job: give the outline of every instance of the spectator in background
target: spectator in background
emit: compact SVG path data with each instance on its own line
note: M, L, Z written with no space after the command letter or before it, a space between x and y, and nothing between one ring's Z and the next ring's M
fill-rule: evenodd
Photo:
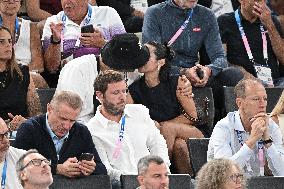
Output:
M140 46L138 37L134 34L125 33L125 34L116 35L113 39L109 41L101 51L102 58L100 58L98 63L95 55L85 55L78 58L72 60L61 70L56 91L63 91L61 90L71 91L78 94L81 98L83 102L83 106L81 111L78 117L78 121L82 123L87 123L94 115L95 110L99 102L94 98L95 94L93 85L94 81L98 74L98 70L103 71L112 68L112 69L123 70L125 78L127 81L128 86L139 76L137 72L133 70L144 64L148 60L149 56L148 51Z
M53 179L50 166L50 161L48 160L40 154L39 154L37 150L30 150L23 154L17 162L17 166L16 166L18 177L24 189L48 189L48 187L52 184L53 180Z
M116 186L119 182L121 174L137 174L137 164L140 158L150 154L154 155L158 155L163 158L167 166L170 166L170 161L168 155L167 145L165 140L156 127L154 122L149 115L149 111L145 106L137 104L126 104L127 87L123 75L119 72L111 70L107 70L107 71L100 73L96 79L94 85L96 95L102 105L98 106L95 116L86 124L91 133L99 154L107 169L114 186Z
M8 28L0 25L0 117L7 121L10 119L10 126L15 129L24 121L26 117L29 117L37 115L41 113L41 107L38 95L37 95L33 81L30 76L28 67L24 65L18 64L15 58L15 54L13 46L13 38Z
M92 141L91 135L87 127L75 121L81 110L82 104L80 97L76 94L71 92L62 91L55 94L52 100L47 106L47 113L42 115L30 118L19 127L16 138L14 142L14 146L19 148L28 150L31 149L37 149L40 154L41 154L51 161L51 170L53 174L58 174L70 177L87 176L91 174L106 174L106 169L101 160ZM95 156L90 160L85 160L79 161L78 159L82 153L90 153Z
M283 138L284 135L284 91L283 91L277 103L271 113L270 116L275 123L279 125L281 132Z
M249 79L245 80L242 80L235 86L236 102L239 111L229 112L227 116L218 122L215 126L209 142L207 154L207 160L222 158L227 158L233 160L243 169L247 176L263 176L267 173L269 167L274 176L284 176L284 160L282 135L278 126L270 119L266 113L267 99L266 90L260 81L255 79Z
M46 79L50 83L50 87L56 87L58 77L60 69L69 61L77 57L88 54L95 54L97 57L100 53L100 50L105 44L109 40L116 34L125 33L125 30L122 22L116 11L113 8L101 6L103 7L92 6L88 4L88 0L62 0L61 2L63 10L56 15L49 17L46 22L43 31L42 41L43 41L45 65L48 72L55 73L54 81ZM80 33L82 27L87 25L94 25L85 33ZM47 74L46 77L52 77Z
M255 2L254 8L254 12L265 26L266 26L269 36L271 40L271 44L274 52L280 64L284 65L284 18L283 20L284 12L284 3L282 0L282 4L279 0L277 4L277 0L273 0L273 6L278 14L281 15L282 13L282 16L278 16L277 19L272 16L271 13L270 9L268 7L264 2L260 3L259 2ZM278 21L279 19L280 23L280 27L277 21L276 25L274 21L273 23L273 19ZM278 5L277 8L275 6ZM279 6L280 9L278 9Z
M140 186L136 189L168 189L169 187L169 180L167 167L164 161L161 157L153 155L149 155L140 159L137 166L138 171L138 175L137 179Z
M150 51L150 57L147 63L139 68L138 71L145 74L144 76L129 86L129 93L127 96L127 102L130 103L141 104L147 107L151 118L160 123L160 131L166 140L170 159L174 163L177 173L182 173L187 174L191 173L191 168L190 164L188 148L185 140L189 138L202 138L204 137L201 131L194 126L198 123L197 113L193 97L192 88L188 79L184 76L169 76L170 61L174 56L174 52L169 47L153 42L149 42L144 45ZM189 84L189 93L186 97L180 90L184 88L186 84Z
M196 178L196 189L244 189L245 187L245 179L241 169L236 163L231 160L225 159L215 159L206 163L199 171Z
M32 22L23 18L16 17L18 12L19 12L21 4L21 0L11 1L4 1L0 0L0 12L1 16L0 21L0 25L7 27L11 31L12 35L13 43L15 51L15 56L17 63L29 66L30 71L32 71L31 75L37 88L48 87L46 83L42 77L38 73L44 72L44 65L41 45L39 32L37 28L36 23L32 23Z
M25 150L18 149L11 146L10 145L9 139L10 135L10 131L6 124L4 120L0 117L0 162L3 168L0 169L0 173L2 177L1 187L3 187L7 189L15 189L13 188L21 189L22 187L18 179L17 178L16 167L16 163L19 158L25 153ZM6 174L6 177L2 176Z
M112 7L117 11L121 18L125 28L126 32L131 33L141 32L143 23L144 14L148 6L147 0L97 0L97 5L100 6L108 6Z
M275 16L271 16L270 12L263 0L262 2L240 0L241 6L235 12L222 15L218 19L222 41L227 53L228 62L232 65L241 69L244 74L248 77L254 76L262 80L262 81L266 86L283 85L283 81L280 80L279 69L277 58L283 65L283 46L281 49L281 42L282 40L279 34L280 29L280 25ZM261 72L256 72L256 70L261 70ZM268 32L264 31L267 29Z
M227 67L227 62L221 41L217 22L213 12L206 8L197 4L197 1L183 0L168 0L164 2L150 7L146 11L143 25L142 38L143 43L151 41L155 41L162 44L166 42L176 53L176 55L171 62L172 67L171 74L185 74L190 82L195 87L211 86L214 94L215 106L216 113L220 113L223 106L223 86L235 86L238 81L244 76L242 74L238 69L232 68L223 69ZM204 66L197 64L199 60L198 53L202 46L204 44L211 63L208 65ZM216 114L215 117L218 121L221 115ZM201 72L204 74L197 74ZM183 22L185 24L181 26Z

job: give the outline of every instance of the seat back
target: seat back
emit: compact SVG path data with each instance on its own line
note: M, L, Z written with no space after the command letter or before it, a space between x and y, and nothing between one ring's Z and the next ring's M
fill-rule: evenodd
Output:
M47 105L51 100L56 90L56 88L46 88L42 89L36 89L37 93L38 93L41 105L42 111L44 114L47 110Z
M111 184L110 179L108 175L91 175L86 177L76 178L69 178L59 175L53 175L53 184L48 188L53 189L111 189Z
M236 96L234 93L234 87L229 87L225 86L223 87L224 91L225 109L226 113L234 111L238 110L237 109L236 100ZM268 100L267 103L267 112L271 112L278 101L279 97L280 97L282 92L284 88L274 87L276 88L265 88L266 90Z
M214 117L215 112L214 109L214 102L212 90L210 87L205 87L201 88L193 88L194 98L195 104L197 109L198 117L205 123L205 127L209 128L208 129L208 133L212 134L211 133L213 129Z
M270 177L263 176L259 177L251 177L251 178L247 180L247 188L250 189L277 189L284 188L284 177Z
M192 183L190 175L186 174L170 174L169 177L169 189L193 189L194 187L193 183ZM138 181L137 180L137 175L121 175L121 189L136 189L139 185Z
M200 169L207 161L207 153L209 141L209 138L189 138L187 141L188 148L189 152L190 159L193 175L193 177L194 179L197 173Z

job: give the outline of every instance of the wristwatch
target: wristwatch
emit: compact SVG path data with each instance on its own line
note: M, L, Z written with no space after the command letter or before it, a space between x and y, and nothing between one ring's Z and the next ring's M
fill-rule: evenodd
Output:
M263 140L263 144L265 145L266 144L274 142L273 141L271 138L267 140Z
M61 40L57 41L54 41L53 36L52 34L50 38L50 43L53 44L60 44L61 42Z

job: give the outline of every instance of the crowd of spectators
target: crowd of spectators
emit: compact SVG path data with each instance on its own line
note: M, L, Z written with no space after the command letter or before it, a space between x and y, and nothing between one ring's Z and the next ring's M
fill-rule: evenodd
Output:
M39 0L0 0L0 161L6 174L8 164L7 180L3 187L34 188L48 188L52 181L52 174L59 174L68 177L76 177L100 174L109 174L114 188L119 188L121 174L137 174L140 188L145 189L152 188L145 180L151 173L151 169L159 169L161 177L161 187L167 188L169 183L168 176L169 172L192 174L188 148L186 142L187 138L197 138L210 137L207 155L208 163L201 170L197 177L197 186L202 189L217 183L209 183L207 172L220 175L215 181L222 185L214 188L243 187L243 177L271 175L284 176L283 138L284 130L283 112L284 92L270 115L266 114L267 98L265 87L284 87L284 3L280 0L259 1L235 0L222 1L216 0L203 0L199 2L191 0L64 0L59 1ZM198 123L199 117L194 99L193 88L212 87L215 110L215 126L212 134ZM224 114L223 86L235 87L237 111ZM36 88L49 88L56 88L56 92L51 101L47 106L47 112L42 112ZM10 131L17 130L12 148L9 143ZM34 173L42 171L48 172L36 182Z

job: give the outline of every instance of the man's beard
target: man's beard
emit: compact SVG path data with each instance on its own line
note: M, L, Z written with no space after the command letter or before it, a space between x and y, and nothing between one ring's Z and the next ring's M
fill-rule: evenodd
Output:
M106 112L114 116L122 115L124 111L125 105L125 103L122 108L115 107L115 105L114 104L109 102L105 99L102 104L103 104L103 106Z

